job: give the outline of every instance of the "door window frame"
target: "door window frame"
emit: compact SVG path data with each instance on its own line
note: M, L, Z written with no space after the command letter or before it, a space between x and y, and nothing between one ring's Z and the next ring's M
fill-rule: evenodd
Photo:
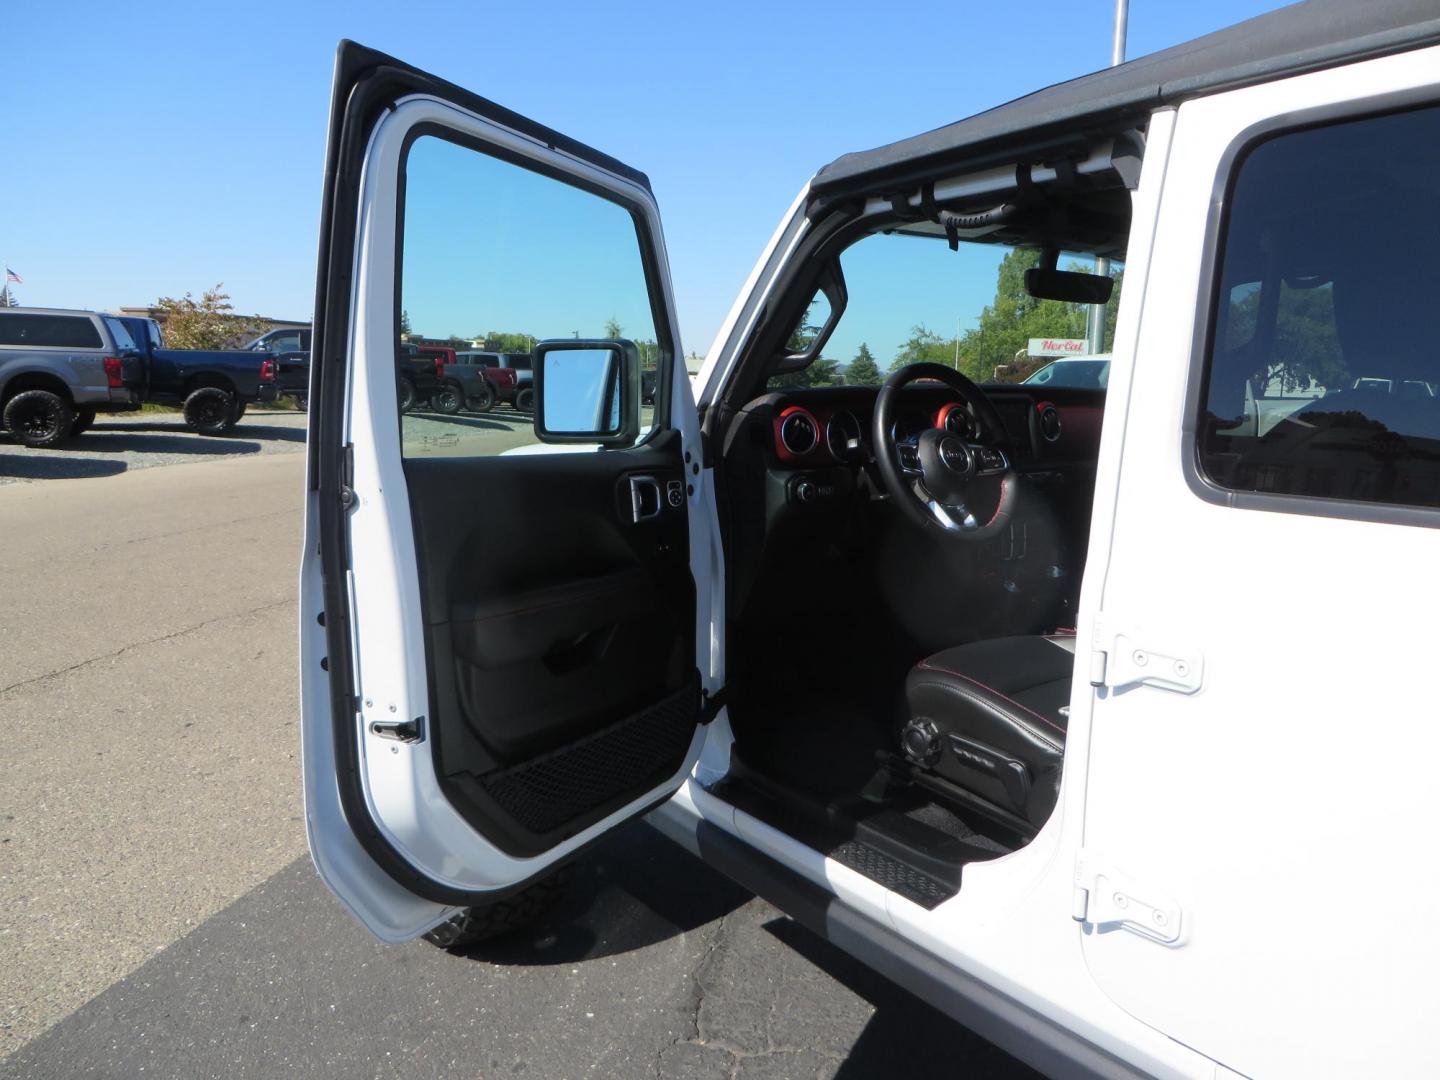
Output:
M1219 305L1229 300L1221 282L1232 198L1242 168L1252 150L1278 137L1347 122L1357 122L1429 107L1440 107L1440 91L1431 85L1275 114L1245 128L1227 146L1216 170L1206 227L1181 431L1181 460L1185 480L1192 493L1206 502L1232 508L1391 524L1440 527L1440 508L1304 495L1247 491L1221 486L1208 476L1201 462L1202 427L1208 401L1211 355L1219 322Z
M559 166L553 159L532 154L516 147L495 144L483 138L433 120L421 121L407 130L400 148L398 163L399 172L394 213L395 229L394 302L397 315L396 338L399 342L398 314L402 309L403 271L406 219L407 169L412 147L420 138L433 137L536 174L595 196L620 207L630 216L638 247L655 337L661 356L657 371L657 390L653 423L632 446L611 449L629 450L644 445L671 425L674 370L682 351L661 266L668 264L656 242L661 235L659 219L650 215L648 205L616 186L579 176ZM495 353L503 368L504 352ZM584 161L586 168L595 171L596 166ZM402 423L397 409L397 424Z

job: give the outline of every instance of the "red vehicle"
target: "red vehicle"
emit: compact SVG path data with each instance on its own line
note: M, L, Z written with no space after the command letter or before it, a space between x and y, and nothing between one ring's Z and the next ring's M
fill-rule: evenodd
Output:
M496 401L509 403L518 411L530 411L533 401L533 390L531 384L530 353L483 351L467 351L456 354L460 363L480 369L493 388Z

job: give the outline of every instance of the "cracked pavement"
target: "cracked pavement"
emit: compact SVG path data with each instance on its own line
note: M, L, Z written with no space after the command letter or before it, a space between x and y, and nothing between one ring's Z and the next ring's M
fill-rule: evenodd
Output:
M714 873L642 823L631 825L583 858L564 901L542 926L461 956L422 943L383 947L351 920L318 881L304 851L298 755L294 598L303 461L299 454L264 454L107 476L0 486L7 604L0 606L0 702L6 715L6 768L0 771L0 1078L163 1077L648 1077L683 1078L1031 1076L1023 1067Z

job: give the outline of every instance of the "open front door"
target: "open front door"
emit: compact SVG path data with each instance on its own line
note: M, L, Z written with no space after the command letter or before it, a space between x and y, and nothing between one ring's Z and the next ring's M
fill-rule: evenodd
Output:
M709 632L710 575L697 598L691 553L712 551L713 504L703 486L695 409L685 380L657 211L644 174L426 74L347 41L339 49L331 114L315 325L301 634L307 828L317 869L340 898L378 937L399 941L427 930L455 907L496 900L674 792L698 756L701 688L696 635ZM510 372L481 364L480 352L508 356ZM639 404L645 371L657 386L653 406Z

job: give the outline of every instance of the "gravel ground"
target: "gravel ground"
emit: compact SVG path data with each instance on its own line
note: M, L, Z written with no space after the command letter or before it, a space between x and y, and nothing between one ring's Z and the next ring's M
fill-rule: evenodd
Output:
M26 448L16 443L6 434L0 433L0 485L36 480L110 476L132 470L259 454L304 452L306 414L279 410L249 410L231 434L219 437L200 436L187 429L178 413L134 413L99 417L91 429L62 449L46 450Z

